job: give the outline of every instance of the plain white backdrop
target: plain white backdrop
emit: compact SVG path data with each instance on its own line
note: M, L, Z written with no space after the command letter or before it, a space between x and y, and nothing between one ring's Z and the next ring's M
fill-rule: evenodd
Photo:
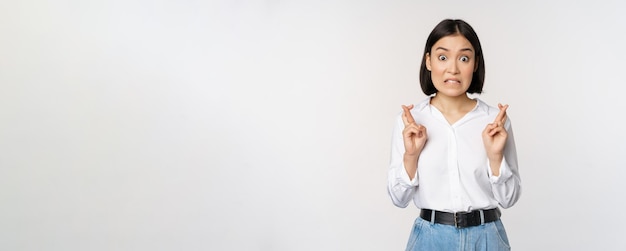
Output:
M509 114L515 130L524 193L517 205L502 212L513 250L625 250L625 145L626 135L623 128L626 46L626 7L616 1L525 1L520 3L448 1L421 3L417 1L277 1L59 0L1 0L0 5L0 250L373 250L403 250L418 210L412 204L404 210L393 206L386 192L391 129L401 104L416 103L424 98L418 83L418 70L425 40L432 28L444 18L463 18L477 30L484 49L487 77L482 99L491 104L510 103Z

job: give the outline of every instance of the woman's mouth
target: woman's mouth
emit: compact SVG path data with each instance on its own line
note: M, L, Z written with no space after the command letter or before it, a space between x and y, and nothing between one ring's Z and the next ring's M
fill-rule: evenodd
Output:
M447 79L443 81L445 82L443 83L456 84L460 84L460 81L456 79Z

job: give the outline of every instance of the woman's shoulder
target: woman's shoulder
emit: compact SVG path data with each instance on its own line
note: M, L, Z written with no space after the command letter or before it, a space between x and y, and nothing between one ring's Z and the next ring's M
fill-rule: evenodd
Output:
M489 114L493 113L494 111L496 114L500 111L499 110L496 106L491 105L488 103L478 98L476 98L477 102L477 108L482 110Z
M484 101L477 98L476 97L477 103L477 109L479 109L486 113L486 114L490 120L493 119L499 114L500 110L497 106L491 105ZM507 123L510 123L510 117L507 109Z
M410 111L413 116L419 116L420 113L423 113L430 104L430 97L428 97L416 103L412 104L413 105L413 107ZM402 122L402 117L403 111L400 109L396 115L396 119L401 122ZM411 104L407 104L407 105L411 105Z
M498 110L498 108L492 105L491 105L483 100L478 98L476 98L477 105L476 103L476 105L480 108L490 111L494 110Z
M421 100L420 102L416 103L413 109L414 110L418 110L416 111L422 110L430 105L431 97L427 97L427 98Z

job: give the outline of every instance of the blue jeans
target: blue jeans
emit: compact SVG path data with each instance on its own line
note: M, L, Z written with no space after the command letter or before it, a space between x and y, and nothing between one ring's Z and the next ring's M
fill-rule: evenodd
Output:
M415 221L407 246L406 251L487 251L506 251L510 250L508 239L503 225L500 219L496 221L477 226L464 228L457 228L453 226L441 224L435 224L424 220L418 217Z

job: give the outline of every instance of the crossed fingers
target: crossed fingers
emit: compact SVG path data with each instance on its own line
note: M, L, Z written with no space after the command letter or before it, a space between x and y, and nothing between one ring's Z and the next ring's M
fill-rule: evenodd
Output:
M403 105L402 106L403 111L402 118L405 127L405 131L406 129L414 134L418 135L418 137L422 137L425 133L425 127L420 124L416 124L415 120L410 111L414 106L413 104L407 106Z
M506 112L506 111L509 106L508 104L504 105L503 105L499 103L498 106L498 107L500 110L493 123L494 124L498 126L502 126L503 127L507 119Z
M414 106L412 104L408 106L402 105L403 112L402 117L402 119L403 121L405 126L415 123L415 121L410 111Z

